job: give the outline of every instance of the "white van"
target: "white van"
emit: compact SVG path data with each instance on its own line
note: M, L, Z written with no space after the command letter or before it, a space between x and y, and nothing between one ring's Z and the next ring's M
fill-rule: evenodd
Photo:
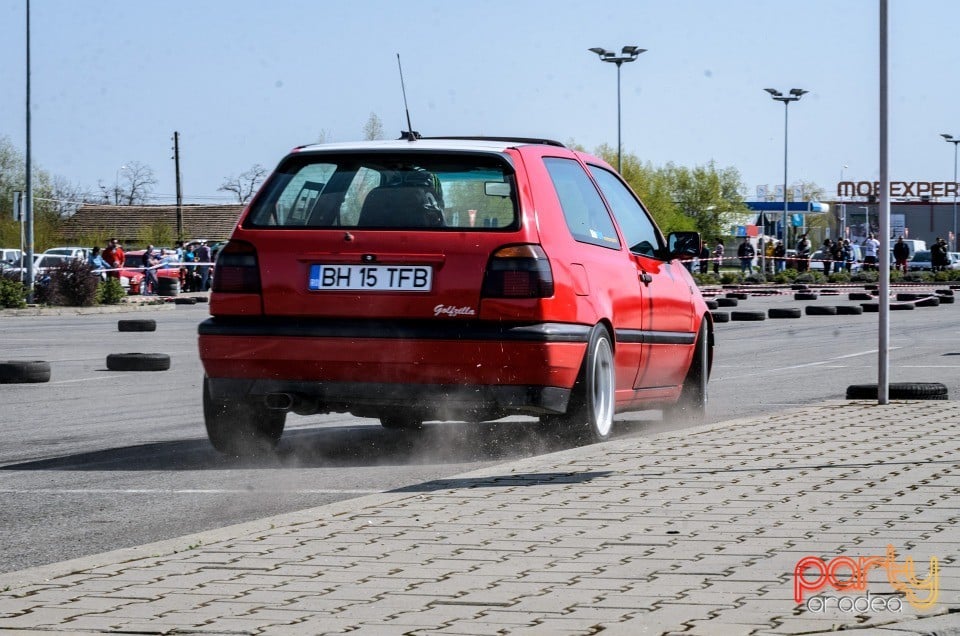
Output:
M20 249L6 248L0 248L0 261L13 266L20 266L20 262L23 255Z
M909 258L913 258L914 254L918 251L926 251L927 247L926 242L922 240L912 239L904 239L903 242L909 247ZM892 250L898 239L892 239L890 243L891 259L892 257Z

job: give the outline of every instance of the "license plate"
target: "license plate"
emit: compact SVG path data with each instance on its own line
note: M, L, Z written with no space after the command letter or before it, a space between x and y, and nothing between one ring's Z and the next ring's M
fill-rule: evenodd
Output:
M337 265L315 264L310 267L308 290L383 291L414 291L426 292L431 290L433 268L428 266L372 265Z

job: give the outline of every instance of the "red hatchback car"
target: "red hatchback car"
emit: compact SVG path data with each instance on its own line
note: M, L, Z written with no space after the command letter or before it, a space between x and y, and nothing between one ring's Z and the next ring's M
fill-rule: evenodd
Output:
M242 215L229 243L220 252L210 303L211 317L199 326L199 352L204 368L204 417L212 446L229 454L253 454L278 444L288 414L342 412L378 419L387 428L417 428L426 420L485 421L518 414L537 416L556 430L590 442L608 437L615 412L654 408L703 414L713 353L711 315L683 261L699 254L699 234L681 231L665 238L624 180L604 161L546 140L502 138L416 138L393 141L304 146L286 156Z

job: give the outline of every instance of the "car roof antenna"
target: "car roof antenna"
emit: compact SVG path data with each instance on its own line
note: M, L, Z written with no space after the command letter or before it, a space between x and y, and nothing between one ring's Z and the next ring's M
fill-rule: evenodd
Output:
M405 86L399 52L397 53L397 57L399 73L400 74L401 86L406 114L408 129L401 132L400 139L405 139L409 141L414 141L421 138L421 136L419 132L413 130L405 91Z

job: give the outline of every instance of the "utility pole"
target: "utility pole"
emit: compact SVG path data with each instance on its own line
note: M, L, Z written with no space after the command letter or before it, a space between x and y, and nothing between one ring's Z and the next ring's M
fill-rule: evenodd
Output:
M25 239L27 255L27 300L32 303L34 299L34 228L33 205L32 167L31 144L31 81L30 38L30 0L27 0L26 5L26 141L25 164L25 190L23 203L26 222L26 234Z
M175 130L173 139L174 143L175 176L176 178L176 211L177 241L184 241L183 232L182 199L181 178L180 173L179 150L179 133Z

